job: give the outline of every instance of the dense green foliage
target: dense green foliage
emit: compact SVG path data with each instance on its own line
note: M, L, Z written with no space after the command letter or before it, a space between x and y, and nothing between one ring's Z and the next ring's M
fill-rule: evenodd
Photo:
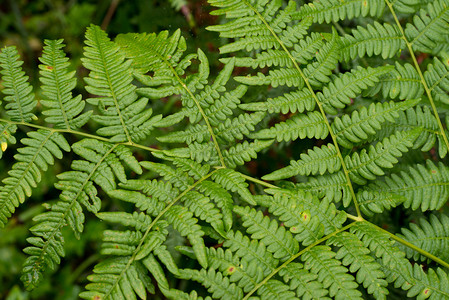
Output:
M39 67L40 86L30 84L15 46L3 47L0 53L3 98L0 122L1 156L14 159L11 165L2 161L4 176L0 190L0 224L2 236L15 235L16 213L37 193L43 194L43 208L27 213L33 216L20 278L22 283L8 293L11 297L30 297L20 289L39 290L46 282L46 278L68 260L66 251L73 238L82 240L80 267L57 276L70 278L71 288L55 297L94 299L399 299L449 299L449 221L447 201L449 197L448 136L449 114L449 1L379 0L323 0L311 2L272 0L208 0L217 23L206 28L220 38L220 61L202 49L190 50L181 30L118 34L113 40L97 24L87 27L81 63L87 72L80 83L64 50L63 40L45 40ZM185 1L170 1L175 9L185 8ZM40 190L46 180L55 186L47 192ZM80 84L86 89L81 95L76 90ZM86 239L95 247L87 250ZM0 268L0 279L7 273Z

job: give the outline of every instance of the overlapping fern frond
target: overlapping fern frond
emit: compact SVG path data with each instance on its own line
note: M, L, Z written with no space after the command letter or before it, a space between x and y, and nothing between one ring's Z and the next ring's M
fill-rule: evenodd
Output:
M397 296L439 299L448 298L448 226L449 172L445 162L449 147L447 125L449 92L447 53L443 53L448 27L449 1L383 0L316 0L300 6L298 1L264 0L208 0L216 9L211 13L223 19L207 28L223 37L221 64L212 64L203 50L189 51L180 29L173 32L121 34L113 40L95 24L87 29L83 63L90 73L85 79L88 100L74 94L76 79L63 50L63 40L46 41L40 65L41 99L36 100L14 47L5 47L0 54L5 113L0 116L0 157L12 147L15 161L0 187L0 224L3 228L18 206L26 200L56 159L63 159L63 151L72 153L75 159L56 176L60 199L44 204L47 210L35 217L21 279L29 290L39 286L46 271L56 269L66 254L63 227L68 227L78 239L83 234L85 219L95 217L105 222L100 255L80 297L86 299L147 299L155 297L171 299L340 299L388 298ZM25 128L27 135L15 151L18 132ZM166 101L176 104L171 112L159 104ZM82 131L95 125L96 134ZM390 228L387 223L400 216Z

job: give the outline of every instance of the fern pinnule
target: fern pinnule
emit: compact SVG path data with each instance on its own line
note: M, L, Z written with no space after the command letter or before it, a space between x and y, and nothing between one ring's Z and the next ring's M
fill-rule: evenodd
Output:
M341 47L341 54L344 60L347 61L360 57L377 55L381 55L383 59L391 58L397 55L399 51L405 48L405 43L400 32L398 26L387 23L381 24L376 21L372 25L368 23L366 27L359 26L351 31L351 34L344 35L341 39L342 46Z
M449 261L449 253L446 251L449 246L449 217L444 214L439 214L437 215L433 214L428 218L421 218L418 224L412 223L409 224L409 228L402 228L400 237L427 252L440 258L445 261ZM413 257L414 260L421 261L426 261L428 258L409 248L399 245L409 258Z
M42 179L41 172L47 170L49 165L53 165L56 159L62 159L63 155L63 151L70 152L70 146L62 134L54 131L39 129L41 130L28 132L28 138L24 138L20 141L24 146L18 149L18 153L14 155L16 162L8 173L9 177L2 179L3 185L0 191L0 227L4 227L8 219L18 206L25 201L26 198L31 196L33 190Z
M85 102L80 95L72 98L72 91L76 85L75 71L68 72L68 69L70 64L62 48L64 47L63 40L46 40L42 56L39 60L43 63L40 66L40 80L42 83L42 87L43 94L46 98L39 101L46 108L42 113L47 116L45 119L47 123L55 124L55 128L64 128L70 130L75 130L87 123L93 111L82 112L85 106Z
M33 91L33 87L28 82L28 78L20 66L24 63L19 59L20 57L14 45L2 49L0 53L0 63L3 87L2 92L5 96L4 100L8 102L5 106L6 114L10 117L12 121L24 122L28 122L37 118L32 112L35 108L37 104Z

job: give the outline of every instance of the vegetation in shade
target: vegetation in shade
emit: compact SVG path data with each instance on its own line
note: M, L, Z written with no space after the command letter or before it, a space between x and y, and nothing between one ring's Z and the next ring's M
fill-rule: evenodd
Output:
M33 221L26 239L20 282L8 292L8 300L18 296L36 300L51 274L71 278L68 289L58 296L87 299L281 299L449 299L449 221L447 201L449 197L448 141L449 1L377 0L319 0L301 4L296 1L266 0L208 0L215 22L206 29L219 40L220 59L202 48L192 49L181 30L119 34L113 38L97 25L87 27L81 62L87 73L78 80L62 40L45 40L38 69L40 85L30 83L16 46L3 47L0 53L3 98L0 122L2 168L5 174L0 189L0 226L7 236L13 236L24 207L32 204L36 195L41 195L43 207L27 213ZM80 258L70 261L70 242L93 243L93 249L80 249ZM174 8L192 19L187 1L169 1ZM64 273L64 264L80 264L73 274ZM42 190L49 181L54 188ZM77 85L86 90L79 94ZM0 266L0 280L5 271Z

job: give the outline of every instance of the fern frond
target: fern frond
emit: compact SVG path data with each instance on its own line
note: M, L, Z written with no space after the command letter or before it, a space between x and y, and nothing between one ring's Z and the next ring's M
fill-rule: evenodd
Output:
M70 146L62 135L58 132L46 130L40 130L27 133L28 138L24 138L20 141L24 146L18 149L18 153L14 155L16 162L8 173L9 176L2 180L4 185L0 191L0 228L4 227L8 219L18 206L25 201L26 198L31 196L33 190L42 179L41 175L41 171L46 171L49 165L53 165L55 158L62 159L63 153L61 150L68 152L70 151Z
M329 293L327 290L323 288L323 284L317 280L318 275L310 273L308 270L307 271L301 263L292 262L287 265L279 271L280 276L283 276L284 281L288 283L289 281L290 290L296 290L296 297L302 297L302 299L329 299L325 296Z
M228 149L223 152L224 160L227 166L231 168L234 168L239 165L243 165L244 163L252 160L253 159L257 158L257 153L262 150L268 147L272 144L274 140L259 140L255 139L251 144L246 141L239 143L235 146Z
M402 13L412 14L421 9L421 8L425 8L429 2L430 3L434 1L432 0L395 0L391 2L394 8L394 9Z
M191 243L198 262L206 269L208 264L207 261L206 250L202 236L205 235L201 228L197 223L197 219L193 217L193 213L189 211L186 207L176 205L173 206L167 211L165 216L167 221L183 236L187 237Z
M266 101L262 102L244 103L239 105L239 108L246 110L253 111L266 111L270 113L279 113L286 114L290 112L294 113L298 112L301 113L305 111L313 111L316 103L315 100L308 89L303 89L298 91L294 91L275 98L268 98Z
M226 300L239 299L243 299L243 290L234 283L230 283L229 278L223 276L221 272L217 272L211 268L209 270L201 269L200 271L196 270L185 269L181 270L181 274L182 278L189 279L196 281L200 283L208 289L211 294L213 298Z
M243 260L241 261L237 256L233 255L229 249L225 250L221 248L216 249L214 248L209 248L207 255L211 268L220 270L223 274L228 276L231 283L236 283L244 292L248 292L256 286L256 284L263 280L264 273L262 269L259 265L256 260L249 261Z
M330 81L329 77L332 73L332 70L334 70L338 62L340 54L341 43L340 42L340 38L335 28L332 27L332 36L328 42L319 50L316 56L317 61L309 64L307 66L304 70L304 74L308 79L309 83L313 86L319 86Z
M355 152L352 156L346 156L345 160L351 179L358 184L365 184L369 180L375 180L377 176L381 176L385 174L382 168L391 168L398 162L397 158L402 156L402 153L408 152L408 148L412 147L414 142L422 131L418 128L405 132L398 131L393 135L383 139L382 142L378 142L375 146L371 145L368 150L364 149L359 152Z
M304 183L297 184L296 187L301 190L312 193L313 194L317 194L319 198L326 198L330 202L336 202L343 201L344 206L346 207L350 204L351 200L351 193L346 179L343 171L342 171L328 175L325 175L317 177L310 177L308 182Z
M22 280L29 289L35 288L42 279L44 272L48 269L55 269L60 262L60 257L64 257L64 240L62 234L62 228L68 225L79 240L84 226L84 218L83 207L93 213L97 213L101 207L101 200L97 195L98 191L94 183L107 192L116 188L115 183L115 178L121 181L126 181L126 177L122 162L136 172L141 173L140 167L128 148L121 145L113 145L96 140L85 139L72 145L74 152L81 156L84 160L76 160L72 162L72 171L63 172L57 176L59 180L55 187L61 190L59 201L51 205L47 205L49 210L33 218L38 223L29 230L36 236L26 240L33 246L25 247L24 252L30 255L25 262L23 268Z
M86 285L87 291L81 292L80 297L84 299L105 299L109 296L119 297L126 300L129 296L135 299L137 294L140 299L146 299L147 291L154 294L155 288L151 281L151 277L148 276L146 268L139 262L135 262L128 264L129 259L126 255L117 257L110 258L96 265L94 269L94 274L88 276L90 283Z
M76 85L75 71L69 72L68 69L70 65L66 56L62 48L64 47L63 40L46 40L42 56L39 60L43 63L39 66L40 70L40 80L42 83L42 93L46 98L39 101L46 108L42 113L47 116L45 119L47 123L55 124L55 128L76 129L82 127L90 118L92 111L82 113L85 103L81 95L72 98L72 91Z
M391 25L387 23L381 24L375 21L373 25L369 24L365 27L357 26L357 29L353 29L350 36L349 34L345 35L341 38L341 49L340 49L343 60L348 61L357 57L363 57L366 55L370 57L374 55L381 55L383 59L391 58L397 55L399 51L405 48L405 42L399 29L395 24Z
M293 233L294 238L305 246L307 246L318 240L324 235L324 226L320 221L317 215L312 215L309 209L304 205L302 200L306 197L312 198L310 194L307 194L296 197L290 197L286 195L279 194L275 194L274 197L270 197L267 203L261 203L261 205L269 207L269 212L278 217L281 222Z
M251 138L260 139L275 139L278 141L292 141L298 139L311 138L324 139L329 135L329 130L323 117L319 112L314 111L306 114L298 114L284 122L278 123L273 127L261 130L255 133L251 134Z
M219 233L223 236L225 236L224 226L222 220L222 215L221 213L210 200L210 198L199 193L194 191L189 191L182 199L183 203L189 210L189 211L193 212L195 216L202 220L204 220L209 224Z
M119 51L119 47L109 39L105 32L97 26L93 25L86 30L86 37L85 58L82 59L84 66L91 71L89 75L85 80L87 84L86 90L90 93L99 97L87 99L89 103L97 106L101 114L91 118L103 126L96 132L102 136L110 137L111 142L138 142L147 136L153 128L154 124L162 118L160 115L152 117L152 109L145 109L148 102L147 98L138 98L136 91L136 87L131 84L133 79L131 74L132 70L131 65L131 61L125 61L124 55Z
M324 87L322 92L317 93L317 97L323 105L324 110L328 113L335 114L337 113L337 108L343 108L351 103L351 100L359 95L361 91L376 85L382 75L392 70L392 66L383 66L385 67L369 68L371 67L365 68L359 67L348 72L341 74L326 86Z
M394 173L389 176L384 178L386 181L377 181L370 184L359 192L360 199L359 202L362 208L374 212L382 212L385 208L394 207L402 203L407 208L411 207L414 211L420 207L422 211L439 209L445 204L449 195L449 170L441 163L436 165L428 159L425 165L418 164L409 167L407 171L402 171L397 174Z
M419 224L412 223L408 224L410 229L404 228L401 229L402 235L399 236L409 242L423 250L436 256L449 263L449 254L447 250L449 247L449 217L443 214L439 214L438 216L431 214L429 220L422 218L419 220ZM401 247L406 254L408 258L412 258L415 260L426 261L428 258L407 247Z
M219 208L221 208L223 217L222 221L223 221L224 228L226 232L230 230L232 226L233 220L232 212L233 202L232 196L219 184L209 180L205 180L198 184L197 188L200 192L209 197L216 203Z
M398 112L405 110L416 105L421 100L417 99L400 102L395 102L373 103L366 107L363 106L360 110L355 110L351 116L347 115L335 118L335 119L331 126L339 144L346 148L352 148L356 144L361 142L367 140L370 135L375 135L377 131L381 129L383 124L388 121L394 123L399 116Z
M279 260L275 258L272 253L268 251L266 246L264 243L257 240L250 240L247 236L243 234L239 231L230 231L227 233L227 237L222 246L228 248L233 252L236 257L240 258L242 263L245 261L249 263L254 261L259 268L264 276L268 275L275 269L279 262Z
M429 3L425 9L421 9L413 18L413 24L409 22L405 28L405 35L411 44L414 50L424 52L431 52L438 42L439 43L444 42L444 39L449 29L449 8L448 3L444 0L438 0L431 3Z
M356 235L358 239L362 241L365 247L367 247L376 257L381 258L382 265L386 268L396 270L405 276L410 276L409 270L407 269L408 261L405 257L405 253L395 246L393 241L391 241L389 235L373 225L365 221L358 223L352 227L351 226L350 232Z
M421 266L418 263L413 266L409 263L406 264L407 271L406 275L398 270L390 269L384 270L388 277L387 280L390 282L394 282L394 287L399 287L407 291L407 297L415 297L418 299L432 299L430 300L444 299L449 297L449 281L448 274L443 270L439 268L435 270L431 268L428 269L428 274L426 274Z
M12 121L23 122L28 122L37 118L32 112L36 106L37 102L34 95L32 86L28 83L28 79L21 67L23 61L19 60L19 54L14 46L10 46L2 49L0 53L0 63L2 79L4 88L2 91L5 96L4 100L8 102L5 107L7 115L11 118Z
M410 64L407 63L403 65L397 62L395 64L395 69L380 78L380 82L367 92L367 95L373 96L381 91L383 97L394 99L398 97L400 100L409 99L418 99L423 95L424 91L419 75L415 68Z
M284 168L275 171L262 177L265 180L278 180L300 175L314 175L318 174L322 175L327 172L334 173L341 169L341 161L338 156L334 144L327 144L319 148L315 146L314 148L308 150L307 154L303 153L300 156L301 159L296 161L290 161L290 165Z
M395 131L400 130L400 131L413 129L414 128L421 128L422 132L414 142L413 149L417 149L421 148L421 151L429 151L432 147L436 146L436 142L438 141L438 152L441 158L446 156L447 148L438 129L438 123L430 108L426 106L416 106L413 108L405 110L407 111L398 112L399 116L394 123L387 123L373 138L380 139L390 135Z
M386 297L389 293L386 287L388 284L385 279L385 275L381 269L381 265L376 262L372 256L368 255L370 252L356 236L347 232L342 232L330 238L327 242L328 244L337 246L339 249L336 254L335 258L342 261L343 265L348 266L351 273L357 272L356 280L366 288L369 294L372 294L377 299L386 299Z
M348 269L342 265L341 261L335 259L336 253L332 251L330 247L321 245L319 245L312 248L301 256L301 259L304 263L304 267L312 273L318 275L317 280L323 284L323 287L329 289L329 297L335 297L335 299L362 299L361 294L357 289L357 284L353 276L348 273Z
M444 63L437 58L433 58L433 64L429 64L427 68L426 72L424 72L424 77L429 88L430 89L435 100L448 104L449 102L449 64L447 61Z
M14 135L17 130L17 125L4 122L0 122L0 159L1 159L8 146L8 143L12 145L17 143L16 142L16 138L14 136Z
M262 212L246 207L234 206L234 212L241 216L243 222L243 226L247 227L247 231L251 236L252 239L258 239L267 246L267 250L273 253L274 257L284 261L298 252L299 246L297 242L289 231L286 231L284 227L280 227L275 220L270 220L269 216L263 216Z
M143 161L139 164L146 169L154 171L159 174L167 181L171 182L175 188L179 188L183 190L187 189L189 186L193 184L194 180L185 172L179 169L175 169L167 165L160 163L156 163L148 161Z
M304 5L296 12L291 15L295 19L301 19L308 16L312 16L314 22L325 23L336 22L340 20L355 18L361 16L380 16L385 7L385 2L380 0L364 1L366 0L351 0L347 1L333 0L316 0L314 2Z
M142 211L146 211L147 215L157 216L164 208L166 203L175 198L179 195L179 191L170 184L172 183L155 180L129 180L125 183L120 183L121 190L112 190L108 192L108 195L113 198L124 201L133 203L136 207ZM136 192L142 190L142 193Z
M248 191L248 185L243 177L240 173L231 169L218 169L212 176L212 178L216 183L220 184L223 188L232 192L237 192L241 197L245 201L251 205L256 205L255 201L252 194Z
M290 213L285 214L284 210L288 209L289 205L302 207L303 211L300 216L305 224L315 217L319 220L320 226L315 224L316 228L323 227L324 231L324 234L328 234L337 230L342 227L342 225L346 220L346 213L342 211L338 211L335 207L335 205L325 200L319 202L318 198L309 193L305 193L301 190L273 189L266 189L265 191L270 194L273 194L274 199L272 204L264 205L269 207L275 215L280 215L284 218L291 218ZM296 233L303 231L303 228L291 228L290 231ZM295 199L293 201L282 199L286 197ZM317 234L322 230L317 230ZM314 226L313 223L309 226ZM303 205L299 205L300 202Z
M268 300L269 299L285 299L292 300L297 299L297 298L294 292L289 289L289 286L278 280L270 279L262 286L257 290L257 294L261 297L260 299Z

